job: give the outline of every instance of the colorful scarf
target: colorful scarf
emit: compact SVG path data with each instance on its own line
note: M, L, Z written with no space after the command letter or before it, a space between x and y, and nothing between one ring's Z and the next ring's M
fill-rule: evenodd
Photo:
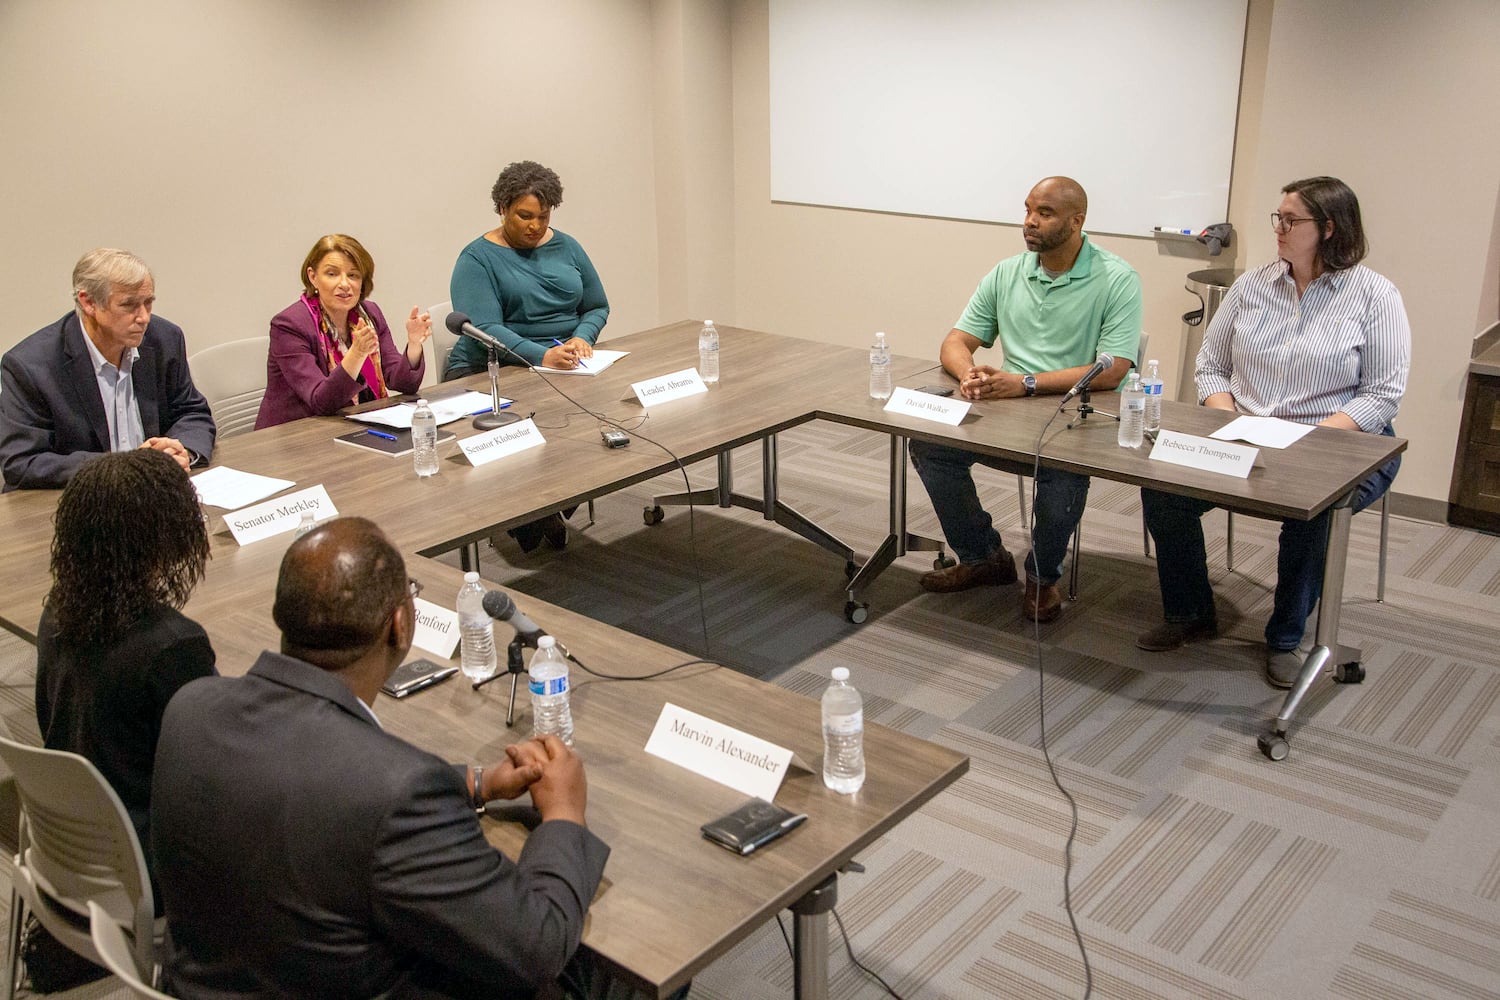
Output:
M320 336L320 362L325 374L331 374L334 366L341 364L346 344L342 342L327 312L316 297L305 294L300 298L317 325ZM352 397L352 402L360 402L361 393L368 390L374 399L386 398L388 392L379 363L380 358L378 349L364 360L360 372L363 389ZM356 308L359 315L373 330L376 325L361 305Z

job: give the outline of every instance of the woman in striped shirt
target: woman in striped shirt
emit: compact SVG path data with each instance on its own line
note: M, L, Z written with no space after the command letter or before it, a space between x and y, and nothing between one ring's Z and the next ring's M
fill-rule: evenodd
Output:
M1388 434L1405 388L1411 353L1410 329L1400 294L1390 281L1359 263L1368 252L1357 197L1343 181L1325 175L1288 183L1272 223L1277 236L1278 260L1241 276L1232 286L1211 323L1197 360L1196 387L1204 406L1355 431ZM1138 647L1158 652L1218 635L1200 516L1213 505L1200 500L1142 489L1143 511L1155 543L1165 623L1137 638ZM1288 689L1302 668L1298 650L1308 617L1320 594L1330 512L1309 521L1283 520L1273 612L1265 628L1267 681ZM1400 464L1398 455L1356 488L1354 510L1361 510L1385 494Z

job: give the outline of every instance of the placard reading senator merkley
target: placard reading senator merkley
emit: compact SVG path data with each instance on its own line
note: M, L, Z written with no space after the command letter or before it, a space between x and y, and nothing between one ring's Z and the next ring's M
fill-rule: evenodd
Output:
M311 510L316 521L338 516L338 512L322 484L309 488L225 514L224 521L239 545L244 545L295 529L300 523L302 512Z
M707 391L707 386L702 380L696 368L690 368L648 380L632 383L631 387L644 408L664 402Z
M791 751L670 703L665 703L645 748L647 752L746 794L772 801L794 757Z
M473 466L480 466L517 452L542 445L546 441L531 418L519 422L495 428L484 433L460 440L459 447Z
M1156 443L1149 455L1150 459L1247 479L1260 449L1209 438L1163 430L1158 432Z
M968 401L938 396L934 394L899 387L894 389L891 397L884 409L888 411L931 420L954 426L958 425L973 405Z
M414 630L413 645L445 659L453 656L460 637L457 612L417 597L414 601L416 616L416 625Z

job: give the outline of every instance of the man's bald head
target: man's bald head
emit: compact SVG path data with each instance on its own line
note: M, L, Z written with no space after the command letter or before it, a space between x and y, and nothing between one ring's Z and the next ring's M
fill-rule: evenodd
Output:
M282 632L282 652L330 670L341 670L383 640L393 612L410 598L404 560L373 522L359 517L343 517L319 525L288 548L280 568L272 617Z
M1071 178L1063 176L1052 176L1039 181L1032 190L1032 196L1039 199L1045 199L1055 205L1066 215L1086 215L1088 206L1087 195L1079 183Z

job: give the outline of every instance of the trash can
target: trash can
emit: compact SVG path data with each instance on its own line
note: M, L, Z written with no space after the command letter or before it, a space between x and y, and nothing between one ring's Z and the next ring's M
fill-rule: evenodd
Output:
M1201 306L1183 315L1183 330L1179 372L1179 386L1176 397L1179 401L1197 403L1195 380L1196 360L1209 324L1233 281L1244 272L1230 268L1214 268L1192 272L1187 276L1185 289L1198 297Z

